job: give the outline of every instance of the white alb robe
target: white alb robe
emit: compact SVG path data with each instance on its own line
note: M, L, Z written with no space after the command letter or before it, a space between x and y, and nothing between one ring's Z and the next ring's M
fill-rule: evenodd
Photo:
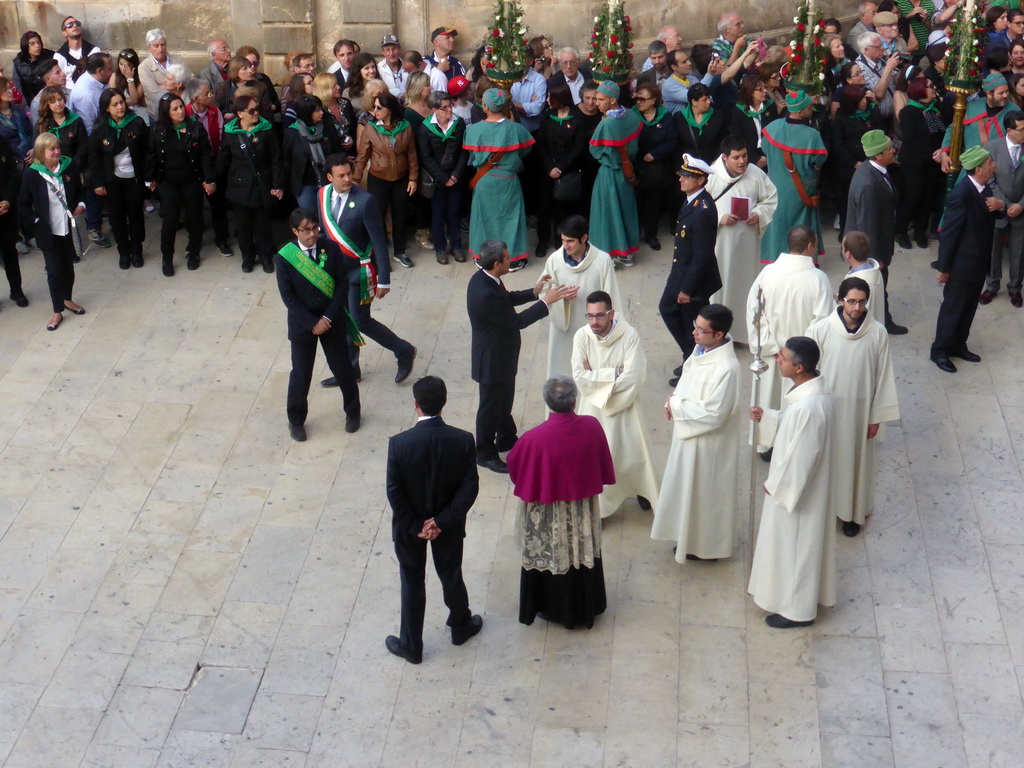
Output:
M751 200L750 213L759 215L758 226L751 226L742 221L729 226L719 224L715 250L723 286L710 299L710 303L720 303L738 313L745 304L748 292L762 266L760 261L761 237L771 221L778 203L776 187L767 174L755 165L749 165L743 175L734 178L730 175L721 156L711 166L715 172L708 180L706 190L716 201L718 220L731 213L734 197L745 197ZM734 342L748 343L746 323L736 323L730 332Z
M658 504L659 482L649 449L639 407L638 398L647 374L647 365L638 334L627 322L618 319L606 338L598 338L588 326L579 329L574 336L572 360L572 374L579 390L576 413L595 416L601 423L607 437L615 469L616 484L606 486L599 498L602 519L616 511L626 497L645 496L655 508ZM585 370L584 361L589 363L591 370ZM616 368L622 372L616 377Z
M739 412L740 367L732 341L728 339L724 344L701 355L691 355L685 362L677 385L668 402L674 424L672 440L651 533L651 539L676 542L676 562L684 563L687 553L706 559L728 558L733 554L736 540L738 514L735 489L738 463L737 435Z
M766 410L761 420L762 432L774 445L774 454L765 486L766 490L748 589L758 607L794 621L809 621L816 617L818 604L830 606L836 603L835 521L829 506L830 456L833 403L827 386L820 376L792 389L784 396L788 406L785 412Z
M885 320L884 284L880 264L870 257L867 262L871 267L848 272L846 277L857 277L864 280L869 285L870 293L868 308L870 316L880 325L884 326Z
M821 351L819 367L822 377L832 393L834 408L832 451L832 510L839 519L863 525L866 517L872 513L874 482L874 445L883 435L881 429L875 439L867 439L867 426L897 420L900 416L888 334L883 326L868 315L855 333L848 333L838 312L833 312L831 317L814 322L805 334L817 342Z
M576 267L566 264L561 246L548 257L542 274L550 274L552 286L573 285L579 288L576 300L559 302L551 306L549 313L549 335L547 376L571 375L571 361L574 335L578 329L586 326L586 297L594 291L603 290L610 295L618 319L626 319L625 307L621 302L613 262L608 254L590 244L588 250L582 261Z
M752 351L756 348L757 332L752 320L757 307L758 287L763 290L765 309L761 324L762 357L769 367L761 377L759 401L755 404L764 409L785 409L785 403L782 397L783 381L773 357L792 336L803 336L812 322L828 316L835 307L830 284L823 270L818 269L810 256L782 253L776 262L764 266L749 290L746 307L746 322ZM759 446L766 446L765 442L759 438Z

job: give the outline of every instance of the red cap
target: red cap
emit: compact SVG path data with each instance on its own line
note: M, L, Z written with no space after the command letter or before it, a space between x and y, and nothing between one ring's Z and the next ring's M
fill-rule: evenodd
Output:
M448 84L448 92L450 96L457 97L470 86L470 81L465 77L460 75L451 79Z

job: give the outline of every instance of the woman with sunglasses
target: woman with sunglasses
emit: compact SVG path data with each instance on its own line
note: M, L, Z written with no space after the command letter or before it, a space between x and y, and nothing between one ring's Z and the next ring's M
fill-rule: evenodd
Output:
M928 248L929 220L945 187L945 180L938 163L934 161L942 145L945 132L951 121L951 112L937 96L934 84L925 78L911 80L907 87L908 104L901 110L899 120L903 139L898 158L905 178L912 181L906 185L896 216L896 242L903 248L910 249L909 229L913 229L915 243L921 248Z
M654 250L661 250L661 245L658 236L659 222L664 211L668 210L674 221L676 210L669 210L678 185L672 165L675 156L678 139L676 127L672 116L663 105L660 88L654 82L644 82L637 87L633 110L641 120L641 126L635 163L637 179L636 194L641 226L641 237Z
M21 36L19 53L14 57L13 82L23 95L26 104L30 104L35 97L44 87L44 83L34 68L41 62L53 58L55 52L44 47L40 33L30 29Z
M182 209L184 209L188 240L186 248L188 270L199 268L203 223L203 195L215 192L215 170L209 140L205 130L192 118L188 116L183 99L173 94L164 94L159 101L157 123L151 133L146 176L150 181L150 190L158 189L161 203L161 247L163 275L174 276L173 258L176 232Z
M295 197L299 207L308 210L316 210L316 196L319 189L327 183L326 157L340 150L340 143L331 123L323 119L324 113L322 102L315 96L303 95L295 103L296 120L283 131L282 159L288 191Z
M145 189L143 177L145 173L150 131L147 122L136 113L128 109L127 101L120 91L108 87L100 95L98 116L89 139L90 182L96 194L106 200L110 226L119 253L119 267L123 270L143 267L143 245L145 238L145 224L143 212Z
M280 200L283 195L283 176L277 136L271 123L259 114L258 101L254 90L242 87L235 95L232 111L237 117L225 125L221 148L217 160L217 177L226 180L226 198L233 204L238 230L239 247L242 253L242 272L252 273L257 256L265 272L274 272L273 259L274 249L271 228L271 210L274 199Z
M239 47L235 54L246 58L252 63L254 80L263 85L263 91L266 95L265 101L261 96L260 106L261 116L273 123L281 115L282 107L275 87L269 76L259 71L261 60L259 51L251 46L246 45Z

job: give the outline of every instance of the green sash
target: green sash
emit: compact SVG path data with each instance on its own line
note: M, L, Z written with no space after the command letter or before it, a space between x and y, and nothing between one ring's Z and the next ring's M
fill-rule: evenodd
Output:
M295 242L289 242L278 251L280 255L316 288L329 298L333 298L335 290L335 279L318 264L312 260L299 248ZM351 339L356 346L361 346L365 343L358 329L347 308L343 308L344 316L344 322ZM325 252L321 248L321 257L326 257Z

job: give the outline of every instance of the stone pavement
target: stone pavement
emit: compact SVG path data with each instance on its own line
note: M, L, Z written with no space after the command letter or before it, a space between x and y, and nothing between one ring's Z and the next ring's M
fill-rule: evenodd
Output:
M384 493L385 438L414 423L410 387L393 385L394 360L371 343L363 350L363 428L347 436L338 391L312 390L308 443L290 442L283 409L290 354L275 279L205 249L202 269L164 279L154 254L158 221L151 217L147 266L120 272L114 251L91 252L79 266L75 297L89 312L47 333L48 304L39 251L22 258L31 308L1 302L0 366L0 761L9 768L104 768L420 766L700 766L907 768L1020 765L1024 748L1018 669L1024 670L1024 523L1021 519L1024 382L1022 317L1003 296L980 310L971 344L984 361L947 376L926 360L940 291L928 266L936 250L898 252L893 274L894 313L912 332L893 341L903 418L880 448L876 512L860 538L839 537L840 603L807 630L772 631L745 594L746 545L731 562L676 565L667 544L649 540L650 517L631 500L606 523L604 553L610 607L591 631L518 624L518 557L513 543L514 501L506 477L482 472L480 496L469 521L465 562L471 603L484 618L483 632L463 647L449 645L436 577L429 577L424 664L412 667L385 652L383 638L398 628L398 580ZM463 293L473 265L440 266L423 253L415 270L396 269L393 292L373 310L420 348L414 375L440 374L450 387L447 421L471 429L475 405ZM644 251L620 280L651 362L644 403L657 462L664 462L671 430L660 411L677 354L655 311L670 253ZM543 321L525 332L516 415L523 428L540 422L547 327ZM832 231L824 264L835 284L841 272ZM525 288L541 273L535 263L508 283ZM733 491L747 509L747 458Z

